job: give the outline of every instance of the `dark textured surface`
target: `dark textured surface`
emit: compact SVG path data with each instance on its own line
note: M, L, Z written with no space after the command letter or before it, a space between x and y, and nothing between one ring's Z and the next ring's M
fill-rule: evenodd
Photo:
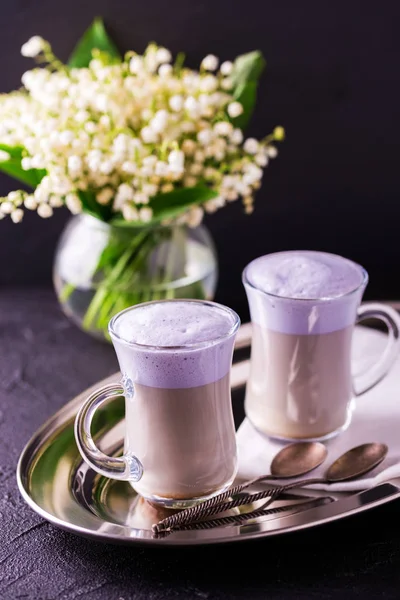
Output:
M398 74L400 59L400 38L398 31L400 4L397 0L308 1L290 0L155 0L151 2L140 0L70 0L65 2L50 0L3 0L1 4L0 35L0 91L7 91L19 85L21 74L34 63L20 56L19 48L32 34L41 34L53 42L56 53L64 60L95 14L103 15L111 33L121 48L142 51L149 40L155 40L176 51L186 51L188 65L195 67L206 53L213 52L224 60L258 47L265 53L268 65L261 87L258 105L250 133L261 137L279 123L287 128L287 137L277 161L267 170L264 184L258 195L254 214L246 218L239 203L235 203L207 219L216 241L221 263L220 299L240 312L246 312L246 300L240 281L240 271L250 259L270 251L303 247L337 252L363 263L371 275L370 297L392 299L400 297L400 278L395 276L400 262L398 227L400 212L398 176L398 149L400 137L400 79ZM51 219L45 221L32 214L18 227L3 219L0 225L0 284L50 282L53 249L68 213L61 210ZM14 183L3 177L0 181L0 193L6 193Z
M42 423L64 403L87 386L115 371L117 367L111 347L93 341L81 333L62 316L50 291L34 290L8 291L0 293L0 599L7 600L22 598L41 600L84 598L90 600L168 600L287 599L291 600L332 599L398 599L400 595L400 503L396 502L355 518L311 531L261 542L202 549L147 549L101 545L58 530L44 521L27 507L19 496L15 479L15 469L19 454L27 440ZM241 411L238 396L235 400L237 416Z

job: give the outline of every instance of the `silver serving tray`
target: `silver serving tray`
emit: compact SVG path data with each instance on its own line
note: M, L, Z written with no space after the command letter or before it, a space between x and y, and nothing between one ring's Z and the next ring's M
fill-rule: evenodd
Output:
M20 457L17 469L18 486L25 501L41 516L55 525L70 532L106 542L163 546L215 544L248 540L297 531L333 521L370 509L400 497L400 478L358 493L330 493L327 503L322 504L318 499L328 493L308 489L300 490L285 499L284 503L293 505L291 509L284 513L260 517L239 525L221 527L213 529L175 532L165 537L155 537L151 530L152 524L169 514L163 509L156 509L142 500L128 483L109 480L97 474L83 462L75 444L73 425L79 407L88 394L100 386L118 380L120 375L117 373L81 393L67 404L39 429L27 444ZM109 403L99 410L92 424L92 431L100 448L108 454L117 454L122 450L124 433L124 404L121 398ZM245 385L248 372L248 360L233 365L231 382L233 389ZM236 345L236 349L250 346L250 325L243 325L240 330ZM307 499L316 499L317 507L305 509L295 506ZM282 500L271 506L277 507L283 504Z

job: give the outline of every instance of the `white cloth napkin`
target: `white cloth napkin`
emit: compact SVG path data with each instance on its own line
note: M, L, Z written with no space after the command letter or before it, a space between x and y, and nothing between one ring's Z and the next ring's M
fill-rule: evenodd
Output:
M325 443L328 455L324 463L305 477L322 477L332 462L349 449L367 442L380 442L388 445L389 451L384 461L372 471L362 478L352 481L328 485L330 489L336 491L349 491L362 490L400 475L400 356L386 378L370 391L357 398L351 424L346 431ZM269 473L270 464L273 458L285 444L265 437L256 431L246 418L238 430L237 437L239 461L238 478L245 480ZM355 330L353 346L353 356L355 365L353 372L358 373L374 363L385 346L386 336L382 333L358 325ZM324 490L326 485L314 486Z

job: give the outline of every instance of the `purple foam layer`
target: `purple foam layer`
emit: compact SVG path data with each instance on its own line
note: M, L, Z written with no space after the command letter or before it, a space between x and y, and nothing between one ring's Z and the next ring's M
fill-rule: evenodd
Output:
M233 351L234 335L229 333L235 328L236 321L234 313L223 307L198 302L170 301L169 302L149 303L126 312L116 319L114 331L121 340L113 336L113 340L122 373L134 383L161 388L177 389L201 386L217 381L226 375L230 369ZM140 347L133 344L143 344L149 347ZM201 347L189 347L194 344L201 344Z
M362 267L340 256L320 252L306 251L293 251L272 254L261 257L250 263L245 270L243 277L247 293L252 321L268 329L283 333L301 335L327 333L345 328L355 323L357 310L368 278Z

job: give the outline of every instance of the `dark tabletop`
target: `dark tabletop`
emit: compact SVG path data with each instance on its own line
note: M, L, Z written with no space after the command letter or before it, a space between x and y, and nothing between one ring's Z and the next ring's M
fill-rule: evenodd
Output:
M400 505L399 501L350 519L305 532L236 545L184 549L125 547L105 545L74 536L53 527L27 507L18 493L15 477L16 464L23 446L38 427L66 402L83 389L117 370L117 364L111 347L93 340L81 332L63 316L50 290L19 290L1 291L0 297L0 599L7 600L22 598L71 600L79 597L96 600L241 599L291 599L336 598L341 599L400 598ZM242 398L236 396L234 402L237 420L242 416Z

